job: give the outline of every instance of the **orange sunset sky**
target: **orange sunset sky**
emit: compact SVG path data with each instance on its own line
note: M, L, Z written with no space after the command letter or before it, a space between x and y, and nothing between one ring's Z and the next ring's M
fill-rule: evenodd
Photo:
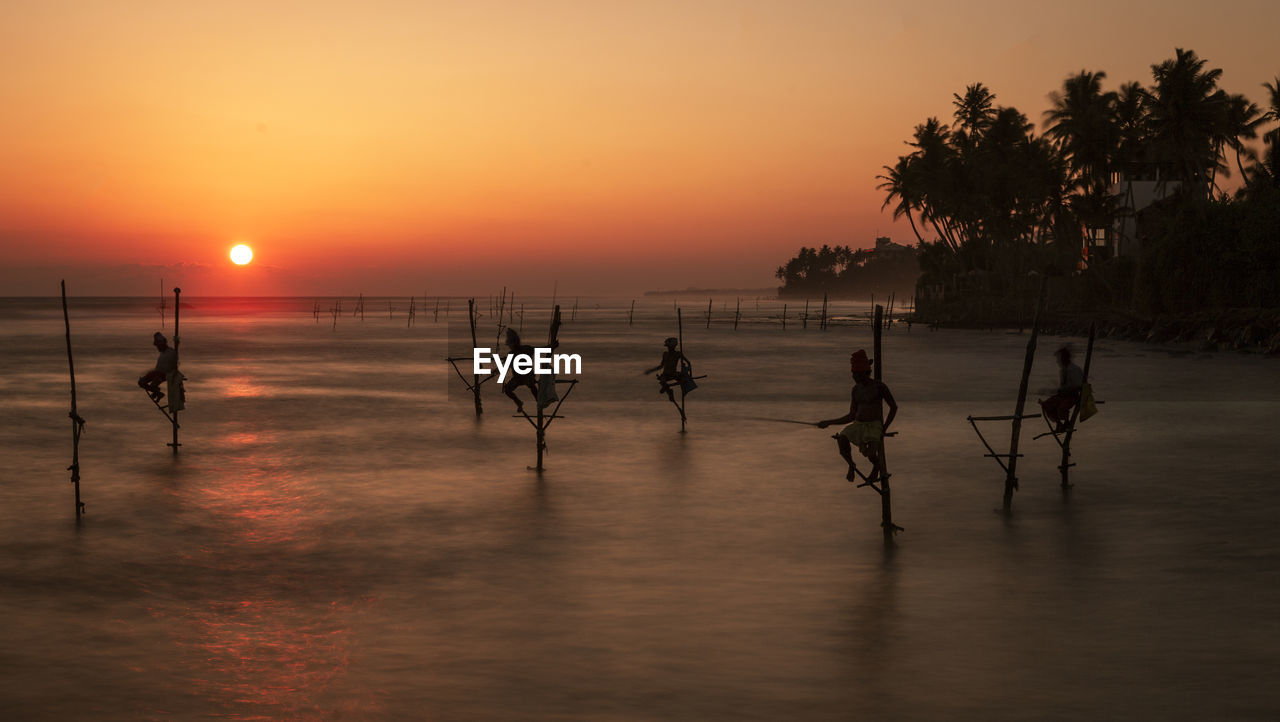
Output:
M1039 124L1049 94L1072 71L1105 70L1111 89L1126 80L1150 81L1150 66L1188 47L1224 71L1223 88L1263 101L1262 83L1280 75L1280 3L1266 2L879 2L577 2L557 1L67 2L44 0L0 5L0 295L57 295L60 277L78 294L155 294L160 275L194 295L483 294L508 285L521 295L560 294L631 294L653 288L773 286L773 271L802 245L833 243L870 246L877 231L906 243L910 229L892 224L875 176L899 155L914 125L930 115L950 116L950 95L979 80ZM254 247L255 263L234 268L226 253L238 241Z

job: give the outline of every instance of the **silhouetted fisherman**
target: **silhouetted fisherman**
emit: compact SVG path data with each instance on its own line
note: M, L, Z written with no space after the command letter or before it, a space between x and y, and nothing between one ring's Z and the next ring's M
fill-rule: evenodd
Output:
M1071 351L1065 346L1058 349L1055 354L1059 367L1059 387L1055 394L1039 402L1046 418L1055 424L1054 432L1063 432L1075 406L1080 403L1084 377L1083 370L1071 361Z
M683 387L692 377L692 364L677 347L679 340L675 337L668 337L664 343L666 347L660 364L644 371L646 375L660 370L662 372L656 377L660 384L659 393L665 393L670 401L678 406L672 391L673 387Z
M178 359L176 349L170 348L164 335L157 331L153 337L153 342L159 353L155 367L138 379L138 385L146 391L153 400L157 402L166 395L160 389L160 384L165 383L170 373L177 370Z
M531 371L525 374L517 374L513 363L507 379L503 385L503 393L514 401L517 413L524 413L523 403L516 395L516 391L522 387L528 387L532 392L535 404L538 403L538 388L536 375ZM512 329L507 328L505 342L510 354L528 356L531 360L536 352L534 348L522 343L518 333Z
M851 355L851 374L855 382L851 392L851 403L849 413L842 417L816 422L820 429L836 424L848 424L836 435L840 455L847 461L849 468L846 479L851 482L856 481L856 465L851 454L851 446L856 445L862 455L872 462L874 468L866 480L875 481L879 474L879 449L882 438L896 415L898 407L888 387L871 377L872 365L865 351L860 349ZM883 414L883 407L887 403L889 410L887 418Z

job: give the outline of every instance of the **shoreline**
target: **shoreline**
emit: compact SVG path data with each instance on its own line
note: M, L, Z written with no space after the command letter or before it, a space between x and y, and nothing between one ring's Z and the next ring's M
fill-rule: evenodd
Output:
M1280 357L1280 309L1230 309L1221 311L1205 311L1187 315L1166 315L1144 318L1123 311L1104 311L1093 314L1079 312L1048 314L1040 329L1043 333L1056 335L1087 336L1090 323L1097 322L1097 338L1129 340L1157 344L1191 344L1199 351L1236 351L1242 353L1260 353L1270 357ZM1030 319L983 319L953 310L949 313L924 314L917 311L909 316L911 322L943 328L982 328L1023 329L1030 325Z

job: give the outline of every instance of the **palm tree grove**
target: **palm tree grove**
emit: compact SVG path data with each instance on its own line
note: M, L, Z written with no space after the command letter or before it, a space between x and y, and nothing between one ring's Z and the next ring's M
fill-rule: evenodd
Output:
M953 95L951 122L932 116L914 128L907 153L883 168L879 186L895 219L905 218L915 235L918 266L915 291L919 320L962 325L1008 323L1024 319L1043 273L1049 275L1049 310L1065 325L1074 314L1110 317L1147 335L1195 333L1185 324L1182 330L1154 329L1153 318L1244 319L1247 344L1275 348L1275 311L1280 305L1280 78L1265 84L1264 105L1220 87L1222 72L1190 50L1176 49L1174 56L1151 66L1151 81L1111 85L1105 72L1084 70L1069 76L1050 96L1039 127L1017 108L1000 105L994 91L978 82ZM820 252L803 248L799 257L777 272L785 291L862 293L841 281L852 274L798 259L817 259Z

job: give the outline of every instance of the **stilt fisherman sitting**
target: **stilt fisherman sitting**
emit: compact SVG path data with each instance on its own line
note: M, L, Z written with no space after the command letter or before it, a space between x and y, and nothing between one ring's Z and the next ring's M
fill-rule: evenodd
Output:
M868 482L877 481L880 473L879 452L882 438L896 415L898 407L888 387L883 383L873 379L871 374L872 366L865 350L860 349L851 355L851 374L855 383L851 391L851 403L849 413L842 417L816 422L819 429L838 424L847 424L835 437L838 442L840 455L848 464L847 481L854 482L857 476L856 465L851 454L852 446L856 445L860 453L872 463L873 471L866 477ZM883 407L886 403L889 409L888 417L883 416Z
M157 402L165 396L164 392L160 390L160 384L168 382L171 373L177 373L178 363L177 350L168 346L167 340L161 332L156 332L153 337L153 342L159 353L155 367L146 373L138 379L138 385L146 391L153 400Z
M696 387L692 379L692 368L691 363L677 347L680 341L675 337L668 337L664 343L666 350L659 365L641 372L646 375L658 371L659 393L665 393L670 401L680 407L674 397L673 388L679 387L686 393Z

